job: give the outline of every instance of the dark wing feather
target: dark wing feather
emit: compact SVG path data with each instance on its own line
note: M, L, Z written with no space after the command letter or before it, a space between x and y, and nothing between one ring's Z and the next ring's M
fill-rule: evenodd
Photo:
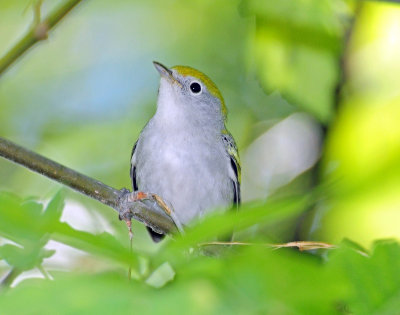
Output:
M241 176L241 171L238 152L236 144L231 134L226 130L223 131L222 137L225 148L230 158L230 162L233 173L232 179L233 193L234 193L233 204L238 208L240 204L241 200L240 184Z
M132 150L131 157L131 163L130 176L131 178L133 191L138 191L138 189L136 177L136 166L132 161L134 156L138 141L137 140Z
M234 198L233 202L236 207L238 208L239 204L240 206L241 201L240 184L238 178L238 166L236 160L233 158L235 157L230 156L231 165L236 177L236 179L232 181L234 193Z

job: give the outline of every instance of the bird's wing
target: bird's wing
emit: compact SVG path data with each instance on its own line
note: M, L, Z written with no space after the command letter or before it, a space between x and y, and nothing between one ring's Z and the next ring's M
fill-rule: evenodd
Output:
M232 172L231 173L232 184L233 186L234 198L233 202L237 209L240 204L241 200L240 186L241 176L241 170L239 156L237 147L235 142L231 134L225 129L222 134L223 143L228 154L230 159L230 164Z
M131 178L133 191L137 191L138 189L136 177L136 158L135 154L136 148L138 142L137 140L132 150L131 157L131 163L130 176Z

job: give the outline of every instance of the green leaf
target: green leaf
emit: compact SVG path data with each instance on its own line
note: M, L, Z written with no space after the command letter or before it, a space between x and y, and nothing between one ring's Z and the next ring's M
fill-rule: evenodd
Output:
M4 245L1 256L11 265L20 269L26 270L41 264L42 260L48 256L49 252L42 249L50 239L52 239L94 255L103 257L125 267L131 264L136 268L138 263L137 257L131 254L127 246L123 246L114 236L108 233L104 233L96 235L88 232L76 230L69 226L68 224L59 222L64 205L63 191L59 191L51 200L44 211L41 204L31 200L25 201L13 195L4 193L0 193L0 235L22 246Z
M343 244L339 250L331 252L329 265L340 268L342 273L347 277L351 291L348 300L349 308L356 314L396 314L400 306L400 245L394 241L378 241L374 246L371 256L361 253L351 245L350 248L347 244Z
M50 224L59 222L59 221L61 217L64 206L64 195L63 190L58 191L49 203L45 210L43 215L44 223L45 224L50 225Z
M50 232L48 225L54 221L58 221L62 213L64 203L63 202L63 197L61 192L57 193L51 201L45 211L43 213L43 205L37 201L31 200L24 200L8 193L0 192L0 235L5 237L22 245L26 243L33 243L37 242Z
M99 314L108 313L125 314L130 312L152 314L233 314L336 314L336 303L346 297L347 291L342 278L330 270L326 269L318 258L291 251L271 251L270 249L248 248L241 250L238 254L219 259L204 257L189 256L184 265L178 270L176 279L165 286L157 290L135 281L129 283L126 278L116 274L99 274L93 275L77 274L55 275L55 281L39 280L26 280L0 298L0 307L5 314L17 314L29 307L30 313L59 314L83 313ZM25 301L24 306L17 301Z
M36 247L32 248L21 248L17 246L9 244L7 244L0 247L0 258L5 260L9 265L18 270L29 270L34 268L42 264L43 259L51 257L55 252L54 250L48 250L41 248Z
M51 221L58 220L62 212L63 206L63 199L61 194L59 193L51 200L45 212L43 212L43 205L33 200L23 200L13 195L5 193L0 193L0 235L18 244L19 246L7 244L0 247L0 258L4 259L9 265L19 270L28 270L33 268L42 264L43 260L53 255L55 251L50 251L43 248L47 243L50 238L50 230L49 225Z
M38 279L29 279L24 281L14 289L9 290L6 295L0 296L0 308L3 314L79 314L126 314L138 309L138 306L134 304L135 298L137 294L127 280L120 275L115 274L111 275L98 275L94 276L82 275L62 275L56 275L57 280L53 281ZM143 310L143 304L139 308Z
M63 197L61 192L57 193L51 201L45 211L43 213L43 205L33 200L24 200L8 193L0 192L0 235L21 245L35 246L40 242L44 246L49 239L50 225L59 220L64 206Z
M339 61L345 25L343 18L350 15L345 1L318 0L306 1L291 0L271 1L247 0L241 5L246 15L254 15L256 19L254 40L250 49L251 53L250 60L255 60L255 67L262 84L267 91L279 90L288 100L314 115L319 120L326 123L331 119L333 108L334 90L338 79Z
M134 267L138 267L138 259L136 255L132 255L128 247L122 244L112 235L108 233L95 234L88 232L76 230L66 223L59 223L53 227L53 232L52 239L75 248L82 250L93 255L100 256L112 261L125 267L130 264L134 264ZM127 238L127 244L128 242L128 236Z
M2 192L0 192L0 235L21 245L29 244L33 244L39 241L47 231L43 231L42 226L42 205L32 200L24 201L14 195Z
M160 288L167 284L169 282L173 280L175 276L175 272L171 266L168 262L165 262L155 270L152 273L146 280L146 283L151 286L156 288Z

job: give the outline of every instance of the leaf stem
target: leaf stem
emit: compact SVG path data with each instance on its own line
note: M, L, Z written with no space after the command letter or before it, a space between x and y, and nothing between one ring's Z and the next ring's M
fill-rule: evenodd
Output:
M29 49L33 46L38 42L47 38L47 33L53 28L61 21L63 17L79 3L83 0L67 0L55 9L46 17L41 21L35 21L24 36L7 52L0 59L0 76L16 61ZM35 20L39 16L37 12L38 9L36 4L35 11L36 9Z

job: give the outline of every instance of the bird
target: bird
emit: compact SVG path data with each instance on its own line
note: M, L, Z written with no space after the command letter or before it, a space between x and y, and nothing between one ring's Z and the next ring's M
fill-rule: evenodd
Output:
M130 174L133 191L151 192L161 197L173 211L180 224L187 225L192 221L216 209L238 209L241 200L240 185L241 173L239 153L234 139L226 127L227 109L222 94L210 78L203 73L189 66L174 66L169 68L158 62L152 62L160 75L160 83L158 92L157 107L155 113L142 130L132 150ZM166 236L147 227L153 242L159 242Z

